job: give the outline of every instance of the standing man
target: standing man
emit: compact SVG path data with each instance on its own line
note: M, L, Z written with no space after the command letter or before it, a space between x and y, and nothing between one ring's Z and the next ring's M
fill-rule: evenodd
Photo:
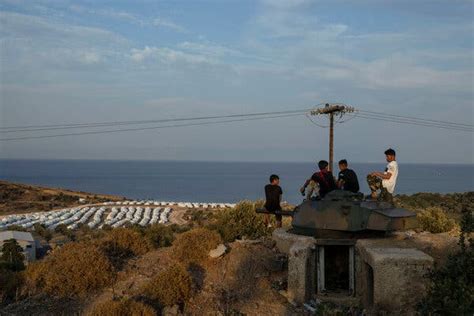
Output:
M300 190L302 194L305 192L307 186L313 181L319 185L319 196L322 198L328 193L336 189L337 189L334 178L332 174L328 169L329 162L322 160L318 162L318 166L321 171L314 173L310 179L308 179Z
M265 185L265 191L266 201L264 206L266 210L271 213L275 213L275 211L281 210L280 202L281 202L283 193L281 187L279 186L280 180L278 175L274 174L270 176L270 184ZM275 214L276 224L277 228L282 226L282 215L278 214ZM270 224L270 219L269 214L265 214L265 223L268 227Z
M339 172L337 184L339 188L345 191L349 191L355 193L359 192L359 184L358 179L356 174L353 170L348 168L348 164L346 159L341 159L343 160L340 160L338 165L339 165L340 172Z
M386 168L384 172L374 172L370 173L367 177L367 181L371 192L371 199L377 199L377 191L380 190L380 200L391 202L393 198L392 194L393 194L395 188L398 175L398 164L396 160L396 155L395 150L390 148L385 151L386 159L388 163Z

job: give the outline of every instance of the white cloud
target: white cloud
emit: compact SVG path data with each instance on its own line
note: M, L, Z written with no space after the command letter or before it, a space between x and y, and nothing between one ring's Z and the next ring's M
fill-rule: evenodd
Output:
M154 60L159 62L168 63L173 63L182 62L190 64L216 64L218 60L216 60L204 55L187 53L182 51L173 49L166 47L152 47L146 46L142 49L135 48L131 49L130 57L133 61L138 62L143 62L149 60Z
M81 58L84 63L87 64L95 64L99 62L100 62L101 58L99 54L95 52L85 52L81 54Z
M186 28L171 21L166 19L160 18L155 18L152 23L152 25L153 25L160 28L165 28L178 32L182 33L186 33L187 32Z
M8 12L1 12L0 16L2 52L8 63L2 63L3 69L17 72L23 67L23 71L35 69L43 69L47 73L52 65L66 69L79 68L89 65L103 63L120 58L121 52L125 53L128 48L128 41L115 33L103 29L92 27L71 25L59 22L54 22L42 17L33 16Z

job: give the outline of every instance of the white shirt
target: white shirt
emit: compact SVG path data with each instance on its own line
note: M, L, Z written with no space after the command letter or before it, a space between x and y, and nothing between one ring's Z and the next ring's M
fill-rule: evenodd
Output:
M391 175L390 179L383 179L382 182L382 186L387 189L389 193L393 194L395 187L398 175L398 163L395 161L391 161L387 166L386 170L384 174L390 173Z

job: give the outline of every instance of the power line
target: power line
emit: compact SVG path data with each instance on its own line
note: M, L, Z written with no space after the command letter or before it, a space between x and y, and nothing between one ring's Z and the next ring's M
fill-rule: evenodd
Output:
M292 114L284 114L269 116L249 118L245 118L237 119L216 121L196 123L177 124L173 125L158 126L137 128L120 129L112 130L94 131L73 133L59 134L48 135L32 136L17 137L11 138L6 138L0 139L0 141L15 141L20 140L39 139L60 137L85 135L102 134L136 131L151 130L171 128L185 127L194 126L200 126L226 123L257 120L270 119L299 116L304 114L302 113L296 113Z
M391 114L380 112L364 110L359 110L359 112L370 114L378 115L389 116L400 118L409 119L413 120L430 122L443 124L446 125L462 126L469 127L474 127L474 125L454 122L445 121L428 119L422 119L410 116L406 116Z
M247 117L273 115L304 113L310 111L310 109L302 109L300 110L279 111L269 112L265 112L242 114L237 114L214 116L191 117L168 119L144 120L116 121L104 122L82 123L47 125L33 125L27 126L5 127L0 127L0 133L26 132L33 131L46 131L53 130L72 129L96 127L106 127L111 126L132 125L146 124L159 123L165 123L187 121L210 120L215 119Z
M394 118L380 116L374 115L370 115L362 113L358 113L356 117L367 119L382 121L397 123L404 124L419 126L427 127L440 128L444 129L461 131L472 132L474 131L474 129L466 127L463 127L444 125L430 123L416 122L413 121Z

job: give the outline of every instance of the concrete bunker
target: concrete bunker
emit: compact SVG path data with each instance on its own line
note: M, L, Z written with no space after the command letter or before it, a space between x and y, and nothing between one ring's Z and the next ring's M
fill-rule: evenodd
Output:
M428 255L416 249L410 248L402 248L395 240L388 242L385 238L337 239L319 238L297 235L283 229L278 229L273 232L273 237L279 250L288 255L288 283L287 296L290 301L301 305L315 299L353 306L362 306L369 311L387 311L391 313L409 314L414 312L417 303L424 294L427 280L423 277L433 264L433 259Z

